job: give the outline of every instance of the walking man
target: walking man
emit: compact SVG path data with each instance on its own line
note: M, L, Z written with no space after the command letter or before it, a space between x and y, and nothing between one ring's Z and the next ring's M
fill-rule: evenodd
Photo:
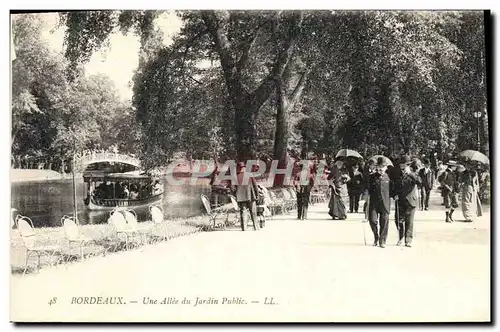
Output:
M397 223L399 239L397 245L401 245L404 237L406 247L411 247L413 235L413 227L415 210L418 203L417 194L417 188L421 183L420 178L410 169L411 160L409 156L405 155L398 161L398 163L401 173L397 179L395 185L396 214L396 223Z
M309 205L311 189L314 187L314 169L309 167L306 168L307 173L305 175L303 169L303 164L300 168L301 171L296 175L295 182L295 186L297 198L297 212L298 214L297 219L302 220L307 220L308 205Z
M446 214L445 222L450 223L454 221L452 217L454 211L458 206L458 201L457 196L459 184L458 181L458 176L456 171L457 163L451 160L448 163L448 167L445 172L440 175L438 179L441 185L445 204Z
M387 163L384 157L379 157L375 166L377 170L369 176L369 184L368 189L370 202L368 207L369 215L369 220L370 226L374 235L374 246L378 245L382 248L385 248L388 232L388 223L390 208L390 194L392 190L391 182L387 173Z
M366 223L369 219L369 204L370 200L368 191L369 185L370 175L374 173L375 171L375 163L371 158L366 164L364 167L363 172L364 190L365 202L363 208L363 212L365 215L365 221Z
M252 221L253 222L254 230L258 230L260 229L259 225L257 221L256 210L256 202L258 198L258 189L256 181L251 174L246 172L246 168L244 162L239 162L237 165L236 190L236 194L235 194L239 209L240 213L240 220L242 232L246 230L246 222L243 217L245 208L249 210Z
M434 172L431 168L430 162L427 158L423 160L424 167L420 170L418 174L422 182L420 189L421 190L420 205L421 209L427 211L429 208L429 199L431 190L433 189L435 176L434 177Z
M363 193L365 185L363 179L363 173L357 165L354 165L351 170L350 175L350 179L347 183L348 192L349 196L349 213L358 213L359 207L359 202L360 198Z

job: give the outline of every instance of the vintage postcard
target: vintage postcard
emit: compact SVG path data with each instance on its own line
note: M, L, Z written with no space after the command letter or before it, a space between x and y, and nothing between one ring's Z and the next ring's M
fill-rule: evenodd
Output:
M491 322L490 124L490 15L488 11L265 10L91 10L87 11L10 12L11 102L10 321L20 322Z

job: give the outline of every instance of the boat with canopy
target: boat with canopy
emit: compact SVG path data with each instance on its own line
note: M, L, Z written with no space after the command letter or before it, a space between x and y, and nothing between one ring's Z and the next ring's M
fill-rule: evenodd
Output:
M127 172L123 173L108 173L100 171L88 171L83 174L87 194L84 201L85 205L91 210L109 210L118 207L138 207L157 203L162 200L163 192L163 187L160 180L140 171Z
M76 214L76 197L75 170L82 172L84 183L84 204L90 210L111 210L117 207L138 207L156 204L162 200L164 189L160 176L141 170L139 160L133 156L125 155L109 152L104 152L96 153L92 151L87 151L76 157L75 155L73 162L74 209Z

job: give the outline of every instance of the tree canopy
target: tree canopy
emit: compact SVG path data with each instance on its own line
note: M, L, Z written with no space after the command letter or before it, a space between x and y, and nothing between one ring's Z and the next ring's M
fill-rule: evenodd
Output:
M67 79L66 70L69 64L63 56L51 50L42 37L43 22L37 14L16 14L13 18L13 30L17 58L13 61L12 76L12 153L17 156L43 156L47 158L54 157L63 159L70 158L73 152L91 148L106 148L117 143L133 152L130 134L136 133L135 117L130 106L121 101L111 79L102 75L86 76L78 70L72 81Z
M26 135L37 135L27 118L51 119L52 126L41 126L59 149L67 150L71 136L88 145L103 141L123 144L123 148L139 147L145 161L150 167L162 165L178 151L192 158L235 158L243 160L254 157L286 160L289 155L305 156L309 153L332 155L340 148L352 148L366 155L379 154L394 155L404 152L414 154L437 152L443 159L464 149L477 148L477 131L479 126L482 151L488 153L488 126L486 114L485 44L484 13L479 11L455 12L379 11L181 11L176 13L184 25L167 46L155 21L163 12L147 11L93 11L61 13L61 24L67 27L65 41L65 61L57 60L38 40L35 33L25 33L34 43L17 41L19 58L27 58L15 64L19 79L14 85L16 119L26 119L15 124ZM134 77L132 105L119 105L108 88L101 90L96 86L111 87L112 83L101 78L82 79L81 67L94 52L105 46L111 35L117 31L135 33L141 40L140 61ZM51 74L58 88L26 86L27 82L37 82L37 73L47 73L39 66L52 66ZM65 106L50 99L52 89L61 90ZM83 121L86 135L69 125L70 121ZM109 120L122 113L126 119L109 126ZM24 50L37 48L32 60ZM482 112L484 121L478 122L473 112ZM37 66L21 67L23 61L32 61ZM100 103L91 102L96 99L85 94L100 95ZM87 105L84 110L76 112L76 105ZM72 74L61 80L66 68ZM63 139L57 132L72 133ZM22 25L18 23L19 36L23 35ZM111 113L98 111L113 108ZM50 78L39 83L49 84ZM113 138L109 132L119 132Z

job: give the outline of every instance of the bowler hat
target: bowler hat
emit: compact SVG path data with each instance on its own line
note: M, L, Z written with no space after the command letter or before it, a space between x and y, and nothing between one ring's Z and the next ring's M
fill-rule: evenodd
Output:
M412 162L411 158L407 155L404 155L399 159L398 164L410 164Z
M376 166L379 167L383 167L388 165L388 163L386 159L387 158L382 157L378 157L377 160Z

